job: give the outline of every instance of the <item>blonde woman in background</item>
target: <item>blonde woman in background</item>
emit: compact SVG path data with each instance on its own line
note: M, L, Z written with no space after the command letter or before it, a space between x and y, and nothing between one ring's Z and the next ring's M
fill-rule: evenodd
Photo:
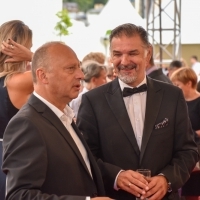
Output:
M13 20L4 23L0 27L0 42L1 46L0 51L0 136L2 139L5 128L9 121L18 111L25 103L29 97L29 96L33 91L33 84L31 72L26 70L29 63L27 57L31 58L31 54L30 49L32 45L32 32L27 25L25 25L22 21L18 20ZM24 58L18 53L20 59L12 58L12 50L14 53L17 47L18 49L18 43L22 48L27 49L28 55L24 55L23 51Z

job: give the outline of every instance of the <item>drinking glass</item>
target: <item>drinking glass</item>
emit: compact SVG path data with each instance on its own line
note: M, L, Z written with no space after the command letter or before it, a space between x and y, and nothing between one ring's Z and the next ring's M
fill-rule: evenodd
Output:
M141 174L145 176L144 177L148 179L149 178L151 177L151 170L147 169L138 169L135 171ZM142 200L140 198L136 197L136 200ZM143 199L146 200L148 200L148 198Z

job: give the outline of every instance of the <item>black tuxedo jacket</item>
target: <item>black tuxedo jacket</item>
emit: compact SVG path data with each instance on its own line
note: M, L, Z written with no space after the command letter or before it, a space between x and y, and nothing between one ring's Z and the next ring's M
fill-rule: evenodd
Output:
M107 194L116 199L127 200L136 198L122 190L114 191L113 187L116 176L120 170L134 170L141 168L150 169L153 177L160 173L165 174L172 184L173 191L176 192L187 180L198 159L197 147L192 137L192 132L188 116L186 104L181 90L173 85L147 78L147 95L146 110L141 150L139 150L134 133L124 102L121 89L119 85L118 79L100 87L92 90L86 93L82 96L82 102L79 111L77 121L78 128L83 134L93 154L96 158L102 173Z
M86 148L90 162L93 178L92 178L78 149L70 134L57 116L52 111L52 110L36 97L33 94L26 105L22 107L20 111L14 116L8 125L4 135L3 146L4 151L3 160L3 170L7 175L7 195L6 199L13 200L29 200L33 199L42 200L68 200L72 199L79 200L85 200L85 196L89 196L93 197L97 195L101 196L104 195L104 190L102 178L98 167L82 136L74 123L72 125L77 134Z

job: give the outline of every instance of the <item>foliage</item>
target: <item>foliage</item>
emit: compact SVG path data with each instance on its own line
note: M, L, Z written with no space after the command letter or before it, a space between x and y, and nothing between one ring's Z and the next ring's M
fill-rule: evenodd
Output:
M106 32L106 36L110 36L112 30L107 30Z
M104 4L104 5L106 4L108 0L63 0L63 2L74 2L78 4L80 12L81 11L87 12L89 9L94 8L94 5L97 4Z
M73 2L77 3L80 11L84 11L85 12L90 9L93 5L94 0L63 0L63 2Z
M108 0L93 0L94 4L104 4L105 5L106 4Z
M72 24L70 20L70 18L68 14L68 11L66 9L62 9L64 10L58 12L56 15L60 20L59 23L58 21L54 29L59 33L57 35L61 37L63 35L69 35L69 33L68 28L72 26Z

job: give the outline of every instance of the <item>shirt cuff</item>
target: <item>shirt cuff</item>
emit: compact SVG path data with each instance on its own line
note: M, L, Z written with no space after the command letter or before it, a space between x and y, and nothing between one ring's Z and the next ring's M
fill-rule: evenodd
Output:
M115 179L114 184L114 189L118 191L120 188L117 187L117 179L119 175L122 171L123 171L125 170L120 170Z
M90 197L86 197L86 199L84 200L91 200L91 198Z

